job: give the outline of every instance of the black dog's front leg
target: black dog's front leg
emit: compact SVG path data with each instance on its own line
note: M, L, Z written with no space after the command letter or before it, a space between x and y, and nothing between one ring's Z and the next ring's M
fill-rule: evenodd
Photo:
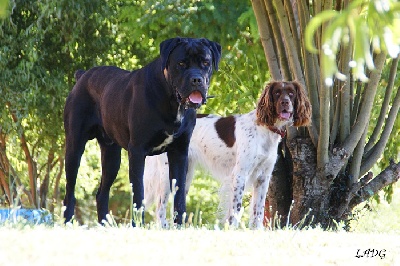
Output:
M182 216L186 211L186 196L185 191L186 181L187 165L188 161L187 156L187 150L185 154L185 152L172 151L168 152L169 170L170 181L174 179L176 180L175 186L179 188L176 192L174 200L174 211L178 214L175 218L174 222L178 224L178 225L182 224Z
M196 121L196 113L194 109L188 109L186 111L180 128L174 137L174 141L169 148L167 152L168 159L169 165L169 177L171 182L174 178L176 181L176 185L178 189L175 195L174 202L174 209L177 214L175 221L178 225L182 225L182 216L186 211L186 195L185 191L186 183L186 179L188 164L188 152L189 144Z
M142 206L144 195L144 187L143 178L145 158L145 153L143 149L139 147L134 147L130 143L128 147L129 165L129 178L132 185L133 197L133 202L135 206L138 211ZM144 211L141 218L143 224L144 222ZM135 226L135 221L132 221L132 225ZM134 210L129 210L132 211Z

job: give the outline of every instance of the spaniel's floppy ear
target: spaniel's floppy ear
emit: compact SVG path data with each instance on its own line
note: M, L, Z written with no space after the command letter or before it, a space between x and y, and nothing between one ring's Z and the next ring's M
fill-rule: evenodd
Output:
M306 126L310 124L311 120L311 105L303 87L298 82L294 81L292 83L296 90L297 94L297 96L294 105L294 121L293 126Z
M256 111L257 119L257 124L262 125L269 126L273 126L275 122L275 120L277 116L276 111L274 106L272 94L273 88L277 83L278 82L271 82L266 85L266 86L262 94L258 103Z

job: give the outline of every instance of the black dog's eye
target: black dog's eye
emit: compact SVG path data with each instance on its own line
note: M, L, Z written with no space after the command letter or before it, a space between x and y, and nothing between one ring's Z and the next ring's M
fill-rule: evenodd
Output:
M210 66L210 62L208 61L203 61L203 65L207 67Z
M181 67L186 67L186 66L185 62L181 61L183 62L179 62L178 65Z

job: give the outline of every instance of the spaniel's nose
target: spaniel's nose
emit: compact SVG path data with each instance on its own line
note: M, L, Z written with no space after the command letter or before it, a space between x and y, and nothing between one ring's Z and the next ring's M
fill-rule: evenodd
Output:
M284 106L288 106L290 103L290 99L286 97L285 98L281 100L281 105Z

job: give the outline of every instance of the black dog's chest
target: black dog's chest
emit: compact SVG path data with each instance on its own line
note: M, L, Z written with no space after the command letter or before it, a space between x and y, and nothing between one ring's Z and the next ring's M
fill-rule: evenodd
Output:
M158 154L163 153L166 149L174 140L174 136L173 134L169 134L166 132L159 132L151 141L152 147L149 152L149 155L154 155Z
M151 147L149 156L150 155L159 154L164 152L169 145L173 142L176 137L178 137L177 134L182 131L182 123L183 115L181 111L178 111L177 115L174 121L169 122L171 123L166 124L163 130L161 130L151 139L150 144Z

